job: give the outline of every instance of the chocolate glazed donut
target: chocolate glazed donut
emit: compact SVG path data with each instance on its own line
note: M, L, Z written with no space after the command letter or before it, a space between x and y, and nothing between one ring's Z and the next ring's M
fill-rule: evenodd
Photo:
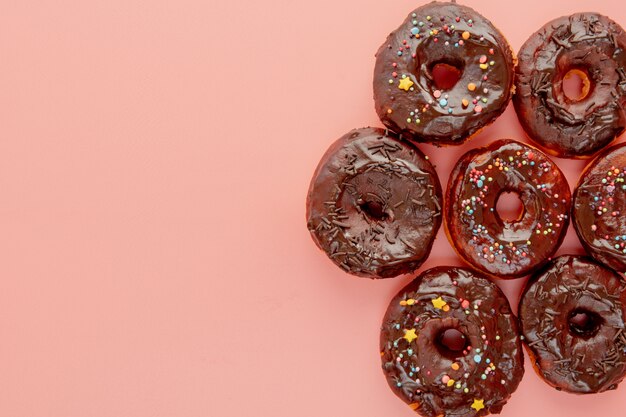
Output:
M463 259L475 268L501 278L519 277L532 272L546 262L556 251L564 238L569 221L570 193L567 181L557 166L544 154L536 148L511 140L499 140L486 147L472 150L461 157L450 176L445 205L445 225L449 241ZM523 205L523 210L517 219L505 220L498 213L496 206L501 194L507 192L516 193Z
M523 357L517 322L504 295L493 282L467 269L451 267L437 267L424 272L396 295L390 303L382 324L380 343L383 371L392 390L415 411L425 417L448 416L465 417L499 413L523 377Z
M624 321L626 317L626 282L615 272L598 264L586 257L562 256L554 260L529 280L523 293L519 310L522 333L536 371L543 380L557 389L579 394L600 392L616 388L626 374L626 330Z
M573 206L573 220L576 232L582 244L589 254L599 261L620 272L626 272L626 145L622 144L613 147L603 152L593 161L589 164L581 176L574 193Z
M460 144L496 118L504 111L512 94L514 73L513 56L506 39L489 21L471 8L453 3L433 2L416 9L410 14L400 27L390 34L377 53L373 80L375 107L381 121L390 129L415 142L427 142L437 145ZM437 73L445 75L439 78Z
M409 143L401 141L393 134L388 134L382 129L364 128L351 131L335 142L322 158L312 179L307 200L307 224L313 240L329 257L333 262L351 274L373 278L386 278L413 271L420 266L428 256L441 222L441 189L435 169L421 152Z
M626 122L624 107L626 100L626 35L619 25L607 17L594 13L579 13L559 18L548 23L528 39L519 52L519 64L516 70L516 92L514 103L519 120L529 137L547 149L551 154L563 157L588 157L602 148L623 132ZM568 98L563 89L563 80L573 75L578 76L584 84L579 97Z

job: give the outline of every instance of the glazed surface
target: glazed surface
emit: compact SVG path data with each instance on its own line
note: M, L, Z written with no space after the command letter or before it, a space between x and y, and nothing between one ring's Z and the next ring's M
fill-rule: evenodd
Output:
M307 199L307 226L315 242L329 257L333 262L348 272L360 276L374 278L384 278L410 272L419 267L429 254L436 234L441 224L442 195L438 178L434 168L422 153L414 146L381 129L364 128L354 130L343 136L332 145L321 160L311 182Z
M450 242L464 260L480 270L496 276L506 278L526 275L545 263L556 251L562 242L569 222L570 192L566 179L557 166L544 154L536 148L511 140L499 140L486 147L472 150L462 156L451 173L447 193L445 213L446 229ZM524 207L521 218L511 221L502 220L496 210L497 198L504 192L517 193Z
M521 124L530 138L548 149L551 154L566 157L588 157L609 143L624 130L626 119L624 108L626 101L626 34L620 26L605 16L593 13L579 13L559 18L548 23L528 39L519 52L519 63L516 70L516 91L514 103ZM591 84L589 93L580 100L571 100L563 92L563 77L572 69L580 70L587 74Z
M573 210L574 226L581 242L589 254L601 262L620 272L626 272L626 145L622 144L606 150L588 165L581 177L574 193Z
M513 57L505 38L488 20L469 7L449 2L433 2L415 9L400 26L390 34L384 44L378 49L374 75L374 97L376 110L382 122L392 130L411 140L436 144L459 144L491 122L504 111L510 98L513 84ZM445 90L437 87L433 81L432 70L437 63L445 63L461 69L461 77L452 88Z
M613 271L598 264L586 257L563 256L557 258L529 280L521 299L519 315L525 343L534 359L537 372L545 381L556 388L575 393L593 393L615 388L626 374L626 335L624 323L626 295L625 288L626 283ZM572 312L583 310L594 313L600 317L599 328L594 335L582 336L570 329L569 317Z
M396 295L390 303L382 324L380 343L383 370L393 392L419 414L429 417L442 416L479 416L499 412L517 387L524 373L522 349L516 320L504 295L491 281L467 269L451 267L437 267L424 272ZM451 328L456 329L467 337L468 345L456 358L440 353L437 335L442 331Z

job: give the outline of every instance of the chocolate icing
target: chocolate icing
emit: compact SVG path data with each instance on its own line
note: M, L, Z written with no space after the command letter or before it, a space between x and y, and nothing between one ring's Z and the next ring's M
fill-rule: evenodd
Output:
M340 138L330 147L318 165L310 186L307 201L307 225L313 239L335 264L355 275L373 278L386 278L413 271L420 266L429 255L435 236L440 226L442 198L440 185L435 169L421 152L411 144L400 140L393 134L377 128L364 128L353 130Z
M451 244L465 261L482 271L503 278L519 277L528 274L546 262L556 251L564 238L569 221L570 195L568 183L559 168L544 154L534 147L511 140L498 140L486 147L474 149L462 156L451 173L445 201L445 227ZM505 191L517 193L524 207L520 220L508 221L502 220L495 209L499 195Z
M390 129L416 142L428 142L436 145L449 144L460 144L501 114L508 103L513 85L513 59L510 48L503 35L485 18L471 8L453 3L433 2L414 10L397 30L391 33L377 52L374 74L374 97L376 110L382 122ZM461 78L451 89L445 90L438 89L433 80L432 69L437 63L446 63L462 70ZM408 78L413 85L407 90L401 89L403 76Z
M575 229L582 244L589 253L599 261L620 272L626 272L626 144L621 144L606 150L588 165L581 177L574 193L573 208L573 217Z
M481 416L491 413L498 413L516 389L524 373L522 352L517 323L506 298L496 285L486 278L467 269L451 267L437 267L424 272L398 293L391 302L385 315L381 329L380 344L383 370L392 391L418 413L426 417L445 416ZM456 329L465 335L468 342L463 351L454 356L442 354L439 336L445 329Z
M524 341L533 361L537 373L549 384L558 389L574 393L595 393L615 388L626 374L626 331L624 321L626 314L626 301L625 282L615 272L596 263L587 257L561 256L553 261L530 279L523 293L520 305L519 314ZM593 318L585 332L572 325L571 317L578 312L583 312Z
M569 16L561 17L548 23L528 39L519 52L519 64L516 70L516 93L514 103L520 122L530 138L544 147L552 154L564 157L588 157L608 144L624 130L626 119L624 108L626 101L626 34L618 24L606 17L595 13L579 13ZM588 75L591 85L589 94L579 101L566 98L562 88L563 78L570 69L579 69Z

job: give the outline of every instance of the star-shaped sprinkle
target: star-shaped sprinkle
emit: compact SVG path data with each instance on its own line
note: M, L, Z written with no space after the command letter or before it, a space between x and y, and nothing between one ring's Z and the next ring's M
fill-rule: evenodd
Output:
M478 412L479 411L485 408L483 399L474 399L472 406L471 404L471 408L472 408Z
M433 305L436 309L443 309L446 305L447 303L439 296L440 297L431 300Z
M414 85L413 81L408 77L406 77L401 79L398 86L399 88L404 90L407 91Z
M416 333L416 329L411 329L409 330L405 330L405 333L403 337L406 340L410 343L418 337Z

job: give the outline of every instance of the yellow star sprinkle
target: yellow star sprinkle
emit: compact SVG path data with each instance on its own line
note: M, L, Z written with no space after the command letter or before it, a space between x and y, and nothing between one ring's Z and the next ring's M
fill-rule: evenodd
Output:
M474 399L474 401L472 405L471 404L471 408L475 409L477 412L485 408L483 399L477 400L479 399Z
M408 91L414 84L410 78L408 77L406 77L401 79L399 84L398 87L403 90Z
M436 309L443 309L446 305L447 303L440 297L431 300L433 305Z
M403 337L406 340L410 343L418 337L415 329L410 329L412 330L405 330L405 333Z

